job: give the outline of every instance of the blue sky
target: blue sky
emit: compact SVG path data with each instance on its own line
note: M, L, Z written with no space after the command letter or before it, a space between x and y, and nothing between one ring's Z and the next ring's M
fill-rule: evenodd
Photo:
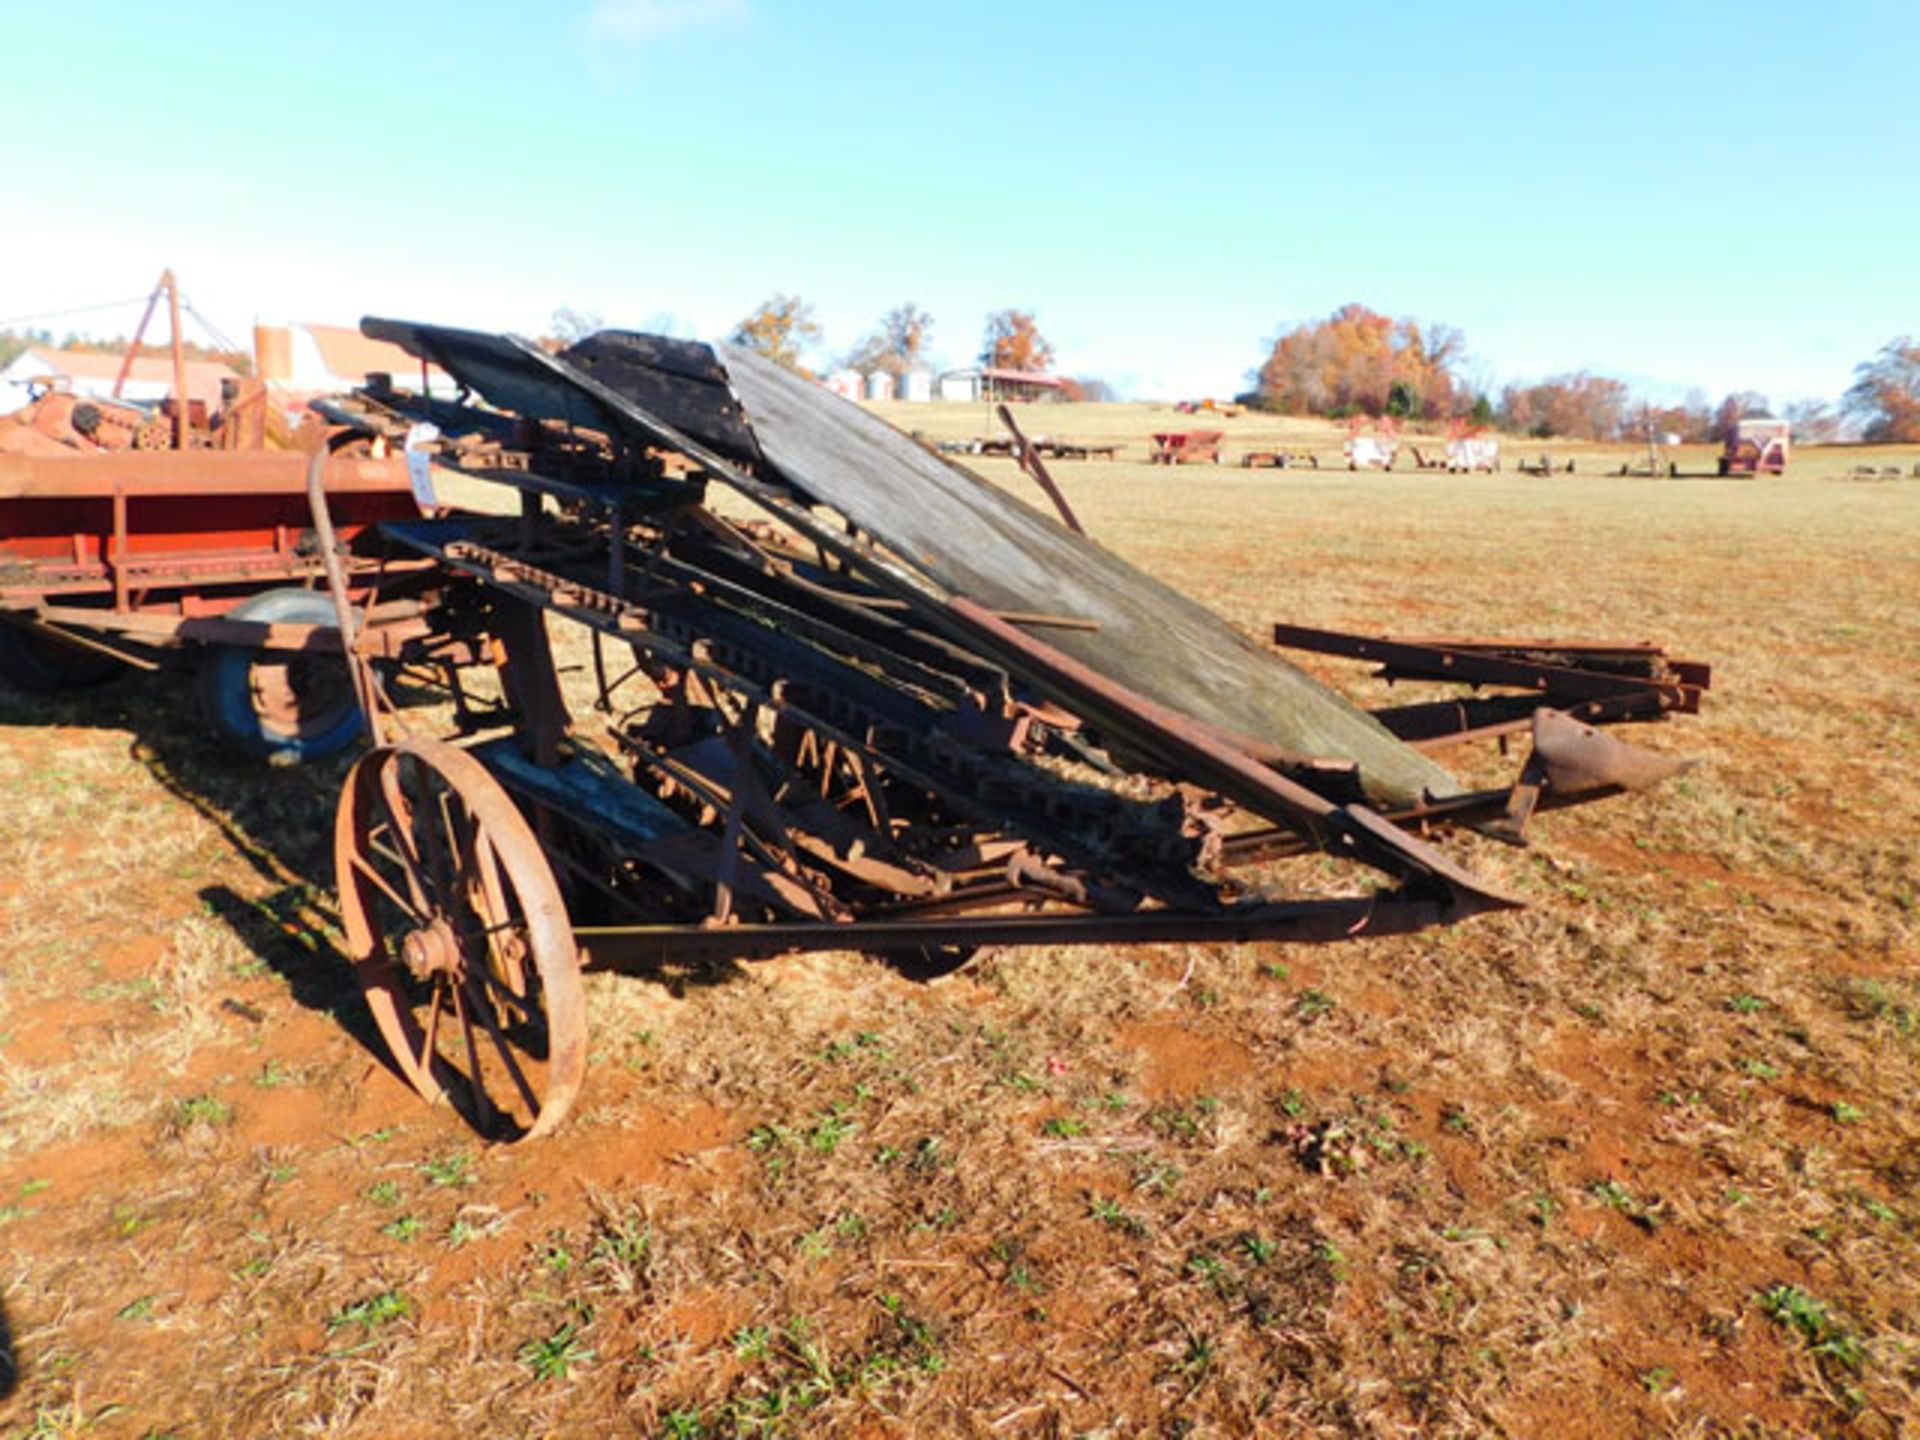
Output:
M1464 329L1475 375L1493 384L1584 366L1666 395L1753 387L1775 398L1838 395L1858 362L1920 322L1920 107L1913 103L1920 3L1372 4L808 0L577 0L573 3L95 4L84 9L7 5L6 197L0 210L0 320L138 294L170 264L200 311L238 339L256 318L353 322L367 312L537 333L562 304L626 325L717 335L772 291L797 292L814 305L830 360L904 299L932 312L936 354L969 361L990 310L1032 308L1067 372L1108 376L1137 395L1223 394L1243 387L1274 334L1351 301ZM129 331L134 308L48 324Z

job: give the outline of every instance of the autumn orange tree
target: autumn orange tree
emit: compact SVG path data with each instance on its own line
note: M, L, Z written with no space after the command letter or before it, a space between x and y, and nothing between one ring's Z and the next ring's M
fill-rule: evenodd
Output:
M1046 373L1054 358L1053 346L1040 334L1032 313L1014 309L1006 309L991 315L986 324L980 360L982 366L1035 373Z
M1265 408L1283 413L1341 416L1359 413L1378 416L1441 418L1465 413L1474 400L1454 371L1464 355L1464 335L1456 328L1438 324L1427 327L1412 319L1395 320L1359 304L1348 304L1325 319L1300 325L1277 339L1259 372L1255 399Z
M1605 441L1621 436L1628 421L1628 387L1620 381L1580 371L1553 377L1531 385L1509 385L1503 391L1498 413L1500 425L1511 432L1540 437L1564 437Z
M801 370L800 357L802 349L817 342L823 333L813 317L812 307L796 295L775 293L738 323L729 338L731 342L753 350L790 369Z
M923 358L931 338L933 318L910 301L895 307L883 316L875 330L848 357L846 363L852 368L863 371L881 370L898 377L907 373Z
M1864 439L1876 442L1909 443L1920 441L1920 347L1909 337L1903 336L1888 342L1876 358L1856 367L1856 379L1843 400L1846 412L1865 421Z

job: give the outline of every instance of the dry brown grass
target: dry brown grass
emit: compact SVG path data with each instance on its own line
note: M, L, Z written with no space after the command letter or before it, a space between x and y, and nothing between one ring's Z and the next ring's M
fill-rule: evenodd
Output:
M1414 939L1339 947L998 953L933 986L842 955L667 982L595 978L589 1090L568 1129L533 1149L484 1151L448 1116L421 1108L367 1052L365 1022L331 949L326 829L340 770L259 772L208 747L179 687L139 682L57 705L0 695L0 1338L0 1435L1101 1434L1899 1434L1920 1401L1920 1123L1911 1107L1920 1060L1919 484L1476 479L1056 465L1093 534L1257 633L1273 618L1409 632L1552 632L1659 637L1718 666L1707 715L1644 736L1706 762L1660 794L1542 820L1536 849L1473 856L1533 908Z

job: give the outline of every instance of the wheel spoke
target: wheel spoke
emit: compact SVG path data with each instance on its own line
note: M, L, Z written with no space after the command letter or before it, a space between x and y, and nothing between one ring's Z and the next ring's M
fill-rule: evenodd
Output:
M541 1101L526 1078L510 1044L501 1030L493 1012L493 1007L485 1002L485 997L476 997L476 1007L508 1073L526 1105L530 1124L538 1120L541 1109Z
M459 1020L467 1054L469 1070L468 1081L474 1098L475 1120L485 1134L494 1130L495 1108L487 1092L480 1060L480 1053L469 1008L464 1002L465 985L456 984L449 987L452 991L455 1012Z
M439 823L430 815L422 825L425 840L424 849L429 870L434 878L443 909L449 918L457 921L465 902L459 884L458 850L449 850L447 829L447 803L450 792L443 788L428 786L431 792L430 807L438 812Z
M490 951L514 993L525 994L525 978L519 955L506 955L501 947L493 942L493 937L500 930L519 923L513 919L500 874L498 856L491 839L481 826L474 827L475 860L486 901L486 919L491 922L486 931Z
M432 996L424 1034L424 1044L418 1067L422 1074L431 1077L433 1064L437 1051L437 1031L443 1008L443 998L446 987L437 981L431 985Z
M410 921L416 925L425 925L426 919L408 900L402 898L368 861L358 854L349 855L349 861L353 868L371 882ZM372 852L397 862L399 857L370 841L367 848Z
M411 809L399 787L398 771L399 757L395 756L379 767L375 790L387 819L387 828L393 839L396 853L394 857L406 873L409 890L414 896L417 909L424 914L433 910L425 875L411 829Z
M509 1007L518 1012L520 1018L529 1021L536 1019L537 1013L533 1006L531 997L522 991L514 991L498 976L489 969L475 969L475 977L491 990L493 1003Z

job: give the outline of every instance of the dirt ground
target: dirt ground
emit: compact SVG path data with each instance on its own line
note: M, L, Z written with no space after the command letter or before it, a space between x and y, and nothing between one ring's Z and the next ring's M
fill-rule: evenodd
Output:
M1140 435L1174 418L1136 406L1071 411L1079 439L1122 434L1133 459L1054 466L1092 534L1258 635L1273 620L1411 633L1552 633L1657 639L1716 668L1705 714L1633 736L1702 763L1659 792L1538 820L1533 849L1467 848L1469 862L1530 906L1419 937L1336 946L994 952L932 984L841 954L658 980L592 977L588 1089L553 1140L490 1150L392 1078L336 949L328 828L344 764L268 772L211 745L178 681L132 678L80 699L0 702L0 1436L1106 1435L1908 1435L1920 1405L1920 479L1849 478L1854 465L1911 469L1916 456L1804 451L1785 481L1604 479L1625 452L1578 451L1572 477L1147 467ZM1383 693L1354 669L1315 663L1360 697ZM937 424L967 435L985 411L939 408Z

